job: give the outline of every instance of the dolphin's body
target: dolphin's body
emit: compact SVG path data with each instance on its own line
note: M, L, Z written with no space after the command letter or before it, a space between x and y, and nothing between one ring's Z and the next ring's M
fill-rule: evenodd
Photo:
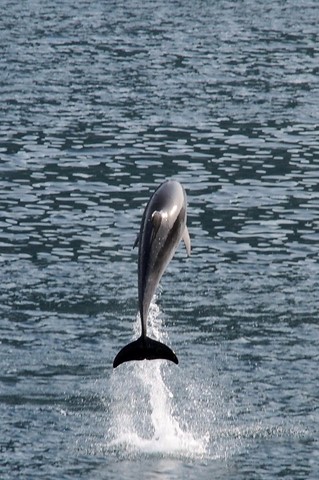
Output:
M142 328L140 338L122 348L115 358L113 364L114 368L126 361L149 359L165 359L170 360L177 364L178 360L174 352L166 345L147 337L147 319L149 307L153 296L163 274L182 238L184 240L188 255L190 254L190 240L186 223L187 211L187 203L185 190L179 182L169 179L160 185L149 200L144 212L139 235L136 242L139 246L138 261L138 282L139 308Z

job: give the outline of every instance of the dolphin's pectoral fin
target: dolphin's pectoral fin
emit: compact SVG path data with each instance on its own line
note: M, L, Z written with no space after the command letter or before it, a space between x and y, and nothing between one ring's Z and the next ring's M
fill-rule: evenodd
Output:
M182 238L183 240L187 251L187 255L190 256L191 252L191 245L190 238L187 226L185 226L185 227Z
M153 226L151 238L151 243L152 243L157 234L162 222L162 216L161 212L157 211L154 211L151 217L152 224Z
M169 347L162 343L152 339L148 337L142 337L122 348L115 358L113 364L113 368L115 368L122 363L129 361L140 360L148 359L146 360L163 359L169 360L178 365L178 360L175 354Z
M133 249L134 248L139 244L139 236L141 235L138 234L135 241L133 245Z
M156 236L156 234L159 229L162 222L162 216L161 212L157 211L154 211L151 218L152 220L152 222L155 232L154 232Z

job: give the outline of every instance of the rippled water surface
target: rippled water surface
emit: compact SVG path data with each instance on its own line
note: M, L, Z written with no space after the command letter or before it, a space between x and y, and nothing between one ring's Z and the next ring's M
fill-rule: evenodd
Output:
M3 2L0 23L0 366L0 478L113 479L201 478L206 479L316 479L319 471L318 359L319 249L319 68L319 6L315 0L258 2L253 0L164 1L17 1ZM150 314L150 333L175 348L180 362L178 366L161 362L130 363L112 371L112 360L120 348L138 333L137 300L137 252L133 247L146 200L161 181L172 176L184 184L188 197L188 220L193 255L187 259L182 244L166 272Z

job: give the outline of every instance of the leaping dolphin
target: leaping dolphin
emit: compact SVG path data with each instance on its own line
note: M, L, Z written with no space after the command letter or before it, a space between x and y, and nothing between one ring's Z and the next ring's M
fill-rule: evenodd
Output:
M166 345L147 336L147 319L150 303L166 267L172 258L182 238L189 256L191 248L188 230L186 225L187 209L187 203L185 190L179 182L172 180L167 180L159 186L150 199L144 211L139 234L134 246L139 245L138 258L138 285L139 307L141 322L141 336L136 340L122 348L115 358L113 364L113 368L127 361L140 360L167 359L177 364L178 360L174 352Z

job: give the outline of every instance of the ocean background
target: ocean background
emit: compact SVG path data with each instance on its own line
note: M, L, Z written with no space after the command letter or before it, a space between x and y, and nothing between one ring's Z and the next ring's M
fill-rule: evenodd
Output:
M2 0L0 26L0 479L179 479L228 480L319 479L319 319L319 3L315 0L170 0L93 0ZM149 316L149 334L173 347L179 359L179 366L162 361L129 363L112 370L112 362L119 349L138 335L140 323L137 311L137 249L133 249L145 204L157 186L168 177L182 182L188 195L188 223L193 253L188 259L182 243L163 277Z

